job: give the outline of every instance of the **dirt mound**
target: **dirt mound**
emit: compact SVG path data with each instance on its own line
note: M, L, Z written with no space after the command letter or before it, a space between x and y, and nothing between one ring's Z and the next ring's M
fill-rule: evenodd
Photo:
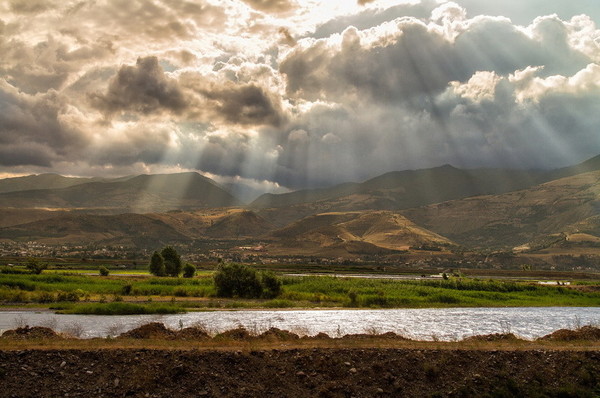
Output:
M176 333L176 338L184 340L199 340L210 339L210 335L202 328L194 327L188 327L182 329Z
M600 341L600 328L592 326L585 326L574 330L566 329L561 329L540 338L540 340L547 340L564 341L579 340Z
M495 333L493 334L481 335L471 336L462 340L466 342L489 341L509 341L522 340L512 333Z
M232 329L218 334L213 338L218 339L243 340L247 340L253 337L248 331L248 330L243 327L239 327L234 329Z
M280 329L273 327L260 335L259 338L272 341L282 340L283 341L291 340L295 340L299 339L299 336L295 334L288 331Z
M171 339L176 337L176 332L166 328L164 324L156 322L152 322L138 327L122 334L118 338L148 339Z
M35 327L24 326L13 330L9 330L4 332L1 337L3 338L18 339L49 339L64 338L55 332L51 329L46 327L34 326Z
M331 337L327 334L323 332L321 332L316 335L312 336L306 335L302 337L302 339L315 340L324 340L331 339Z
M343 336L342 339L382 339L380 338L387 339L408 340L410 340L405 337L392 332L385 332L387 333L379 334L348 334Z

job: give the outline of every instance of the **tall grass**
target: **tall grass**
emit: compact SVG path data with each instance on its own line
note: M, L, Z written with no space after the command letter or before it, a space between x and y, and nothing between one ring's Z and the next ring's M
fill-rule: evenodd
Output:
M233 301L222 300L217 307L241 308L258 307L273 308L296 307L416 308L432 307L557 306L600 306L600 293L553 286L543 286L530 283L492 280L461 279L417 281L413 280L365 279L323 276L304 277L283 277L283 292L274 301L237 299ZM180 278L134 277L43 274L39 275L0 274L0 303L49 303L84 300L91 297L116 296L122 297L133 296L143 297L156 296L198 298L215 297L215 290L210 274L190 279ZM188 303L190 307L211 307L212 301L197 300L196 304Z

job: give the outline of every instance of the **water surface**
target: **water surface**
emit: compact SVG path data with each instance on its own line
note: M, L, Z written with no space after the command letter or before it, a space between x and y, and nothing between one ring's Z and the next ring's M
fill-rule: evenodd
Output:
M50 312L0 311L0 330L12 329L18 326L47 326L60 331L66 331L84 338L114 336L148 322L161 322L174 329L202 324L213 333L219 332L241 326L258 333L272 327L288 330L301 335L313 335L323 332L335 337L347 334L371 332L376 333L394 332L414 339L451 341L474 335L511 332L523 338L534 339L562 328L572 328L585 325L600 325L600 307L547 307L541 308L519 307L515 308L471 308L425 309L307 310L251 310L192 312L187 314L110 316L78 315L58 315Z

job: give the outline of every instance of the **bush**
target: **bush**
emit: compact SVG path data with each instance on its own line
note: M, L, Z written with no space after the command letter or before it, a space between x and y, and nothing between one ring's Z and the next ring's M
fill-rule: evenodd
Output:
M107 267L104 266L100 266L99 269L99 274L102 276L107 276L109 275L109 271Z
M183 277L186 278L192 278L195 276L196 272L196 267L192 264L187 262L183 268Z
M228 264L219 266L214 278L214 282L218 297L263 298L267 298L271 299L279 296L282 290L282 281L273 272L265 272L259 273L253 268L239 264Z
M263 291L263 287L255 269L241 264L226 264L220 266L214 276L214 282L218 296L223 297L261 298Z
M43 270L47 269L49 264L40 262L38 259L33 258L29 258L27 262L26 267L32 274L41 274Z
M261 273L261 281L263 288L263 297L271 299L277 297L281 293L282 289L282 282L274 273L269 271L270 272L265 272Z
M124 295L130 295L132 291L133 287L131 283L128 283L122 287L121 292Z

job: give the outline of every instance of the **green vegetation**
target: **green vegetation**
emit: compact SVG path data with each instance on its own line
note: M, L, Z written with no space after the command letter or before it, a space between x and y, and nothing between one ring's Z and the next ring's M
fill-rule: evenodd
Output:
M189 263L186 263L183 268L183 277L186 278L192 278L195 276L196 272L196 268L193 264Z
M214 282L216 289L216 293L218 297L262 298L273 298L278 296L281 292L281 282L277 276L271 272L258 272L253 268L240 264L231 263L220 266L214 276Z
M118 300L123 304L147 305L174 301L188 308L273 308L298 307L402 308L451 307L546 306L600 306L600 294L594 289L579 289L577 284L573 284L574 288L563 286L543 286L535 283L453 278L446 280L407 280L367 279L321 276L295 277L280 277L268 272L259 272L251 268L233 264L223 265L215 275L207 273L191 278L180 278L141 276L119 276L99 277L94 275L24 274L0 274L0 303L7 305L26 305L36 303L43 306L54 306L58 303L78 303L82 302L108 304ZM599 284L587 281L586 286Z
M103 315L124 315L147 314L173 314L185 312L183 307L165 304L139 304L120 302L113 302L111 303L98 303L78 304L52 307L58 310L57 313L68 314Z
M26 264L26 268L32 273L35 274L41 274L44 270L48 268L48 264L44 263L37 259L33 258L29 258Z
M164 262L164 259L161 254L157 251L155 251L152 256L150 262L149 267L149 271L152 275L161 277L162 276L166 276L166 270Z
M110 272L109 271L107 267L103 266L100 266L102 267L99 267L99 274L102 276L108 276Z
M164 260L165 272L167 276L178 277L181 272L183 267L183 263L180 256L174 248L170 246L165 246L162 250L160 254Z

